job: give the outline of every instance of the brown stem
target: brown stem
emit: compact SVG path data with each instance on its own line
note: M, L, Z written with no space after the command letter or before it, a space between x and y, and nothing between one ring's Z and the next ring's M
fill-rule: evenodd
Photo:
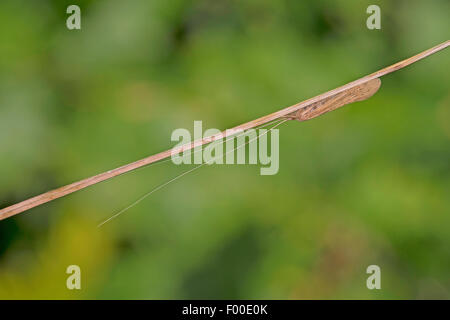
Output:
M224 132L191 142L190 144L167 150L129 164L117 168L44 193L0 210L0 220L2 220L35 207L77 191L106 180L147 165L169 157L174 153L178 153L187 150L227 137L238 132L257 127L280 118L294 118L301 121L308 120L352 102L363 100L368 98L378 90L380 83L378 78L385 75L398 70L418 61L447 47L450 45L450 40L449 40L409 58L342 86L278 111L238 126Z

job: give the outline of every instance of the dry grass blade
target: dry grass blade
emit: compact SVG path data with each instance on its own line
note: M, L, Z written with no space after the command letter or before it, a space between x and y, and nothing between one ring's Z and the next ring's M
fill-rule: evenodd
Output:
M296 119L301 121L308 120L352 102L363 100L368 98L378 90L380 83L378 78L403 68L443 49L450 45L450 39L436 46L395 64L375 72L369 75L327 92L260 118L256 119L233 128L234 133L257 127L268 123L278 119ZM220 134L210 136L193 142L186 145L171 149L165 151L117 168L79 181L42 194L0 210L0 220L2 220L40 205L101 182L170 157L174 153L178 153L183 151L192 149L219 139L226 138L230 135L229 131L225 131Z

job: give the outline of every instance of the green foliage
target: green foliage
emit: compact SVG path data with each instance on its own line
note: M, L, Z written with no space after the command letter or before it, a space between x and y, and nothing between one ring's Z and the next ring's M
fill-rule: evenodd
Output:
M277 176L260 176L257 166L206 166L155 194L99 230L94 225L185 168L166 163L128 174L0 223L0 298L9 298L345 298L449 298L450 240L450 147L449 49L383 79L381 90L372 98L304 123L289 123L280 127L280 170ZM70 31L65 27L67 1L32 1L3 0L0 4L0 142L1 158L0 203L3 207L64 184L110 169L168 148L173 128L191 128L194 120L203 120L207 126L223 129L253 119L331 89L449 39L449 1L376 1L382 8L382 30L367 30L365 8L374 1L185 1L109 0L81 1L82 29ZM74 293L65 289L65 267L77 263L85 274L83 290ZM372 263L382 267L382 291L367 290L365 269Z

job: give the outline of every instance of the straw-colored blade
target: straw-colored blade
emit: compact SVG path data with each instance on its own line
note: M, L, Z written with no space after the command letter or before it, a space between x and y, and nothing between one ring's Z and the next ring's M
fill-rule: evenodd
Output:
M309 99L248 122L214 135L199 139L188 143L147 157L142 159L62 187L42 194L0 210L0 220L2 220L48 202L120 175L170 157L171 155L190 150L220 139L224 139L233 134L263 125L279 119L295 119L301 121L309 120L327 112L332 111L347 104L367 99L371 97L379 89L381 82L380 77L396 71L414 63L450 46L450 39L438 45L397 63L377 71L371 74Z

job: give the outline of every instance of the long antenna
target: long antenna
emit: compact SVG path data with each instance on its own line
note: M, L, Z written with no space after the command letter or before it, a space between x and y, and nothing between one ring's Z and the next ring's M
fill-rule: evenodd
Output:
M447 48L450 44L450 39L440 44L416 55L337 88L278 111L227 130L221 133L197 140L190 143L167 150L126 165L120 167L47 192L23 201L0 210L0 220L2 220L48 202L98 183L169 157L173 154L177 154L203 145L219 139L224 139L232 134L260 126L272 121L279 119L295 119L299 121L305 121L316 117L322 114L336 109L350 103L364 100L369 98L379 89L381 82L378 78L403 68L441 50Z

